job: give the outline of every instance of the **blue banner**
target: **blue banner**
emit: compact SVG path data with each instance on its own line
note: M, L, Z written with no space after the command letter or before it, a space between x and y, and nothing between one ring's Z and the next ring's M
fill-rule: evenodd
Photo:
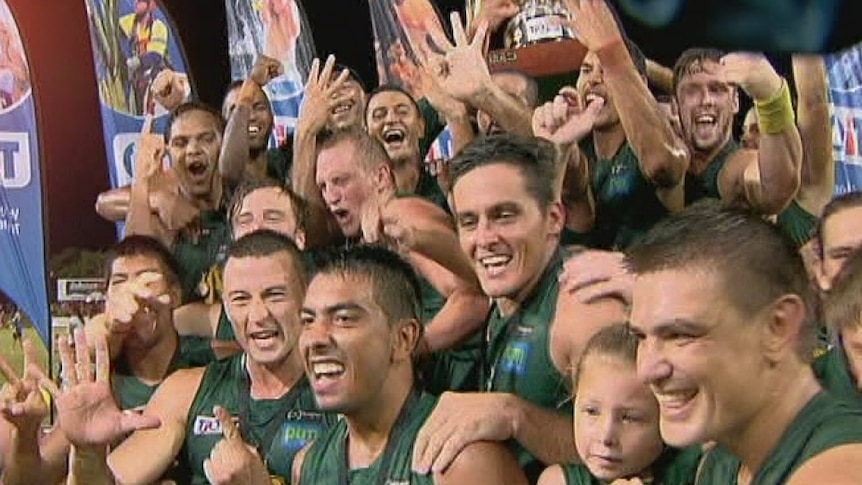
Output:
M293 132L302 99L305 80L316 53L310 26L300 3L295 0L225 0L228 29L229 51L232 80L247 79L258 56L262 54L282 62L284 74L271 81L264 88L272 107L274 122L272 146L281 145Z
M185 78L191 96L191 83L188 78L185 59L177 32L167 14L156 0L85 0L88 14L90 34L99 93L103 126L111 184L115 188L130 184L134 174L134 154L143 124L145 116L153 116L153 132L164 132L169 114L153 97L149 86L162 71L168 69Z
M862 43L848 49L825 57L833 114L833 150L836 163L836 195L862 190L862 156L859 143L862 139Z
M0 0L0 288L30 319L46 345L50 346L50 321L46 271L41 164L35 107L28 64L23 45L16 23L5 1Z

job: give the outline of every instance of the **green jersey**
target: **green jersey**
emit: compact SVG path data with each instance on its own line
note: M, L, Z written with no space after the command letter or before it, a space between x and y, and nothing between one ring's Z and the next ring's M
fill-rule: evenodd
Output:
M831 448L847 444L862 443L862 409L839 400L827 392L821 392L809 401L783 433L780 440L752 479L750 485L778 485L786 483L795 471L813 457ZM717 445L707 453L696 483L702 485L736 485L741 465L741 460L724 447Z
M563 261L562 252L558 250L550 261L534 290L521 304L516 312L505 318L495 304L487 326L487 365L482 375L486 391L511 393L544 408L569 416L573 415L567 379L556 368L550 356L550 332L555 316L559 287L558 277ZM519 462L533 484L545 465L518 444L513 443Z
M219 271L224 258L227 246L230 241L230 228L222 211L205 211L200 214L200 226L193 236L185 229L181 234L174 248L174 254L179 265L180 277L183 293L183 301L187 302L207 298L220 294L221 288L212 280L220 278L209 278L213 271Z
M842 342L839 340L830 350L816 359L812 364L814 372L824 388L834 396L862 405L862 393L857 385L857 378L854 376Z
M818 217L810 213L799 205L795 198L787 208L778 215L777 224L780 229L799 247L803 246L813 238L818 222Z
M239 354L207 366L199 388L189 411L183 455L192 471L192 484L201 485L209 483L203 472L203 463L209 456L216 443L222 439L221 427L213 412L213 407L218 404L238 419L244 440L257 448L264 459L271 474L289 480L290 469L294 455L336 421L335 417L319 411L309 384L305 376L299 381L283 396L277 399L251 399L250 386L245 365L245 354Z
M342 420L326 432L312 444L306 453L300 469L300 482L309 485L322 484L357 485L395 484L434 485L433 476L416 474L412 470L413 446L420 429L437 404L437 399L418 390L413 390L406 400L392 429L385 449L379 458L368 468L348 470L347 446L348 442L348 428L346 420Z
M685 204L687 206L703 198L708 198L721 199L718 183L719 177L728 159L737 151L742 149L736 141L731 139L720 150L702 173L695 175L687 172L685 182Z
M267 176L281 183L286 186L290 186L290 173L292 162L292 149L289 145L283 148L272 148L266 151L266 172Z
M592 176L590 182L596 205L596 215L594 227L590 234L591 246L606 249L621 250L626 248L645 234L653 225L670 213L656 194L656 186L645 177L641 169L639 161L630 144L626 141L610 159L600 159L596 152L592 137L588 137L579 145L587 158Z
M703 453L698 445L680 450L673 448L667 448L649 468L648 472L638 475L651 477L651 481L645 482L654 485L690 485L694 484L699 463ZM602 485L606 483L592 475L586 465L561 465L567 485Z

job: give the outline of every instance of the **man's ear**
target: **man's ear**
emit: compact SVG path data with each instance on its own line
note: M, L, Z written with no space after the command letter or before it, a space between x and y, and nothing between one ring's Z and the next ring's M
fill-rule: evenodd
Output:
M788 351L794 353L803 342L801 340L804 336L804 326L807 319L808 309L804 301L797 295L789 294L781 297L763 310L766 321L763 327L763 339L762 343L764 354L770 362L777 363L782 360Z
M422 333L422 327L420 321L412 319L404 319L398 322L393 329L394 335L393 342L392 357L394 361L407 360L412 360L414 354L419 344Z

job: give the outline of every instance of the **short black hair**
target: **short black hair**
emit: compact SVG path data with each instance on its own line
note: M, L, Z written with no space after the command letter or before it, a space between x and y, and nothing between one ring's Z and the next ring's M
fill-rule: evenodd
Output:
M370 104L372 98L381 93L390 92L395 92L403 94L409 99L417 114L417 116L422 117L422 112L415 98L404 88L395 84L387 83L388 84L383 84L375 88L369 92L366 98L365 112L363 117L367 119L368 111Z
M412 266L396 253L382 246L361 244L324 252L313 277L320 275L338 275L344 277L364 278L371 287L374 300L381 308L391 323L411 318L421 323L422 305L420 284Z
M554 186L557 175L556 164L556 148L548 141L540 138L506 134L490 135L476 138L462 149L450 162L451 187L453 188L464 175L480 167L498 164L505 164L515 167L523 176L527 193L544 209L556 201Z
M289 256L297 272L297 277L304 287L307 286L307 278L306 267L302 253L293 240L287 236L271 230L262 229L247 234L233 242L228 246L226 257L226 264L232 259L255 257L257 258L266 257L285 251Z
M204 103L197 101L189 101L182 104L173 111L169 118L165 134L165 139L170 142L171 136L172 125L181 117L187 113L195 111L200 111L211 115L216 125L216 129L219 135L223 135L226 123L224 119L219 111Z
M333 67L332 76L336 77L344 70L348 71L348 79L351 79L357 83L360 87L363 92L367 91L366 90L366 84L356 70L347 65L339 63L336 63Z
M830 290L826 293L823 307L826 325L832 330L839 333L846 328L852 328L862 325L862 247L852 253L843 266Z
M179 285L180 279L180 268L178 262L170 250L155 238L143 235L128 235L108 249L104 272L106 281L110 282L114 262L120 258L140 256L150 257L158 260L163 268L166 277L171 285Z
M233 221L238 215L242 207L242 203L247 196L258 190L272 188L280 191L289 199L295 220L297 229L304 231L306 227L307 217L307 205L304 199L293 191L290 187L270 177L253 177L244 180L233 192L228 208L227 215L232 229Z
M793 294L799 296L805 305L807 314L803 326L798 353L803 359L809 359L816 344L816 326L814 321L815 293L795 244L774 225L749 209L713 199L705 199L660 221L646 235L627 250L626 261L635 274L641 275L667 270L702 268L718 275L725 291L736 308L745 316L751 316L784 295Z

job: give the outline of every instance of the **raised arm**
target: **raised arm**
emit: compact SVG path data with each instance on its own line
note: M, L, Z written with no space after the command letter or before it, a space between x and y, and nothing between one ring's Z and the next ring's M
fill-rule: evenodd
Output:
M760 144L757 152L743 151L738 157L738 168L723 171L721 183L722 187L734 187L731 193L722 196L734 200L743 199L754 209L765 214L773 214L782 211L796 194L799 187L802 156L802 146L799 132L796 126L787 83L774 69L763 54L743 53L731 53L721 59L722 68L728 82L738 85L753 98L758 113L760 129Z
M219 170L223 180L229 187L235 187L242 181L249 158L249 120L252 110L261 109L269 110L270 106L255 106L255 93L274 78L282 74L282 64L277 60L262 55L256 61L248 77L243 83L239 89L234 107L228 116L219 158Z
M340 238L340 230L329 212L316 181L317 137L325 127L329 116L329 94L337 90L347 77L348 71L342 72L335 81L330 81L335 60L333 56L329 56L321 73L319 62L316 58L312 64L305 90L305 95L294 135L292 184L294 191L308 203L308 220L306 234L306 244L308 248L326 247Z
M531 111L529 107L504 91L492 80L484 57L483 48L487 32L487 22L481 21L477 27L476 34L469 41L457 12L452 12L451 19L454 36L454 45L440 33L435 31L430 32L435 43L444 51L445 55L430 55L429 63L437 67L434 71L438 82L444 91L454 98L489 114L505 131L516 134L527 135L531 134Z
M576 89L566 85L553 100L539 107L534 111L532 119L532 128L534 135L551 141L557 149L557 172L556 189L566 210L566 227L576 232L585 233L591 230L595 221L595 203L591 188L588 162L577 144L584 138L590 135L598 114L604 104L604 100L597 98L585 107Z
M799 204L812 214L819 216L823 208L834 196L834 159L832 151L832 129L830 121L827 74L823 58L817 55L795 54L792 58L792 66L798 100L797 107L797 125L801 139L803 154L801 170L801 183L797 197Z
M578 2L567 0L573 15L572 23L581 40L591 52L595 52L601 62L604 84L611 96L627 139L639 161L641 170L648 180L660 188L676 187L680 184L688 167L689 157L682 140L678 138L649 90L645 79L634 64L612 12L605 2Z

